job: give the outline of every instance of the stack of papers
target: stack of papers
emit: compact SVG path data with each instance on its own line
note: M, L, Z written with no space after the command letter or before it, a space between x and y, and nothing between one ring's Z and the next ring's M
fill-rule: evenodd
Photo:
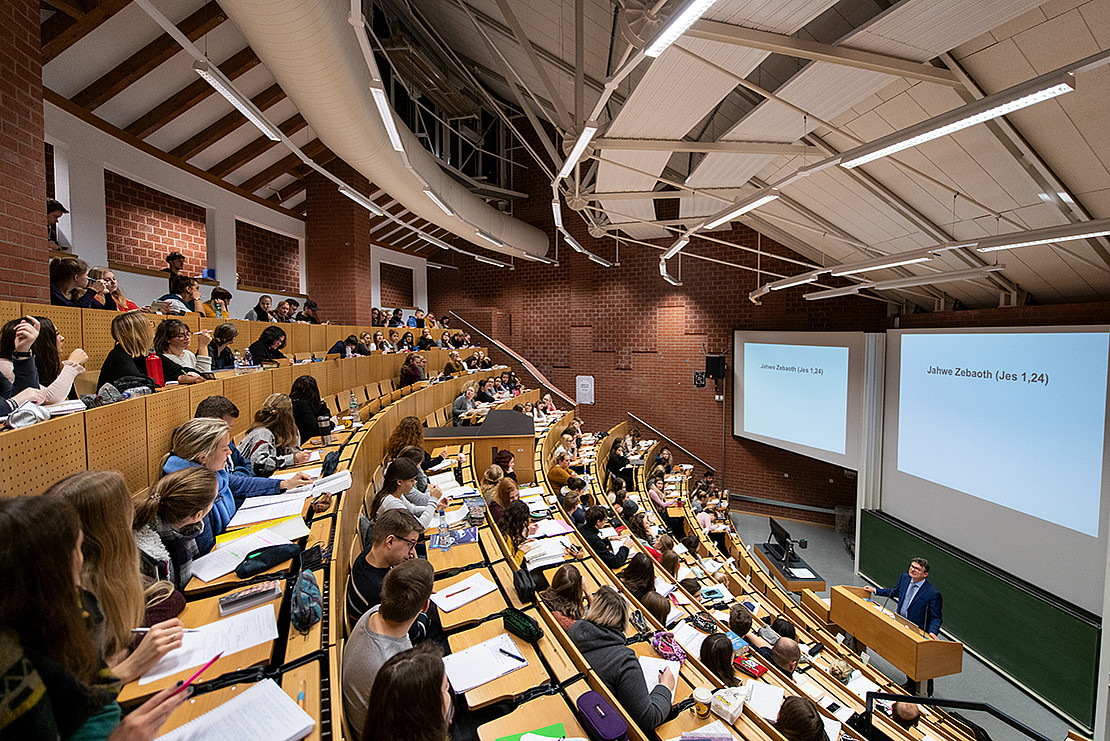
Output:
M748 706L755 712L768 721L773 722L777 719L779 710L785 697L785 692L783 688L752 679L745 684L745 688L749 690Z
M181 646L164 655L138 682L141 686L204 664L221 652L226 656L275 639L278 635L274 604L268 604L208 624L183 634Z
M352 478L349 470L343 470L304 486L285 492L289 494L300 493L305 497L311 496L315 497L325 493L334 494L342 492L351 487L352 483Z
M293 477L299 473L303 473L313 480L318 479L322 471L322 467L314 467L316 468L307 469L300 471L285 471L274 474L271 478L279 480L287 480Z
M271 741L290 741L303 738L310 733L316 722L287 694L271 679L264 679L220 705L186 724L159 738L163 741L188 741L192 739L218 738L224 741L255 741L262 738Z
M568 559L567 550L572 543L567 536L563 535L534 541L525 555L525 559L529 569L541 568L560 563Z
M868 692L881 692L879 686L864 676L856 670L847 685L848 689L861 698L864 698Z
M444 657L443 661L449 683L455 692L463 693L480 686L528 665L520 649L512 640L508 634L501 634L476 645Z
M654 687L660 683L659 679L661 671L669 669L676 678L678 677L681 669L681 663L656 657L640 656L638 658L649 694Z
M544 520L536 524L537 528L533 536L537 538L556 536L570 533L574 531L567 523L561 520Z
M655 578L654 591L663 596L666 597L677 589L677 585L669 582L664 577L658 576Z
M802 568L789 568L788 570L791 575L799 579L814 579L816 578L814 573L808 569Z
M674 627L673 634L677 642L687 651L688 655L699 656L702 644L708 636L695 628L689 623L680 623Z
M496 585L481 573L477 573L455 584L444 587L431 595L431 600L442 612L450 612L462 606L478 599L497 590Z
M274 534L270 529L262 529L237 539L226 542L207 554L193 561L191 573L203 582L210 582L233 572L248 554L257 549L269 546L289 544L291 540Z

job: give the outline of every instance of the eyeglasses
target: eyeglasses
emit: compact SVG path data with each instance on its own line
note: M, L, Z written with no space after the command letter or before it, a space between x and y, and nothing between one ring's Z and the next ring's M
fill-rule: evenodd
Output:
M402 541L408 543L410 547L410 549L414 549L417 545L420 537L418 537L412 539L402 538L398 537L397 539Z

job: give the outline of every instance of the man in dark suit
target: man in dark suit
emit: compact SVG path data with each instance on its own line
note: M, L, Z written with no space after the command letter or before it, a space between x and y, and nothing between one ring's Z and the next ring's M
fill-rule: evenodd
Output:
M918 557L911 560L908 572L901 575L897 585L893 588L876 589L869 586L865 588L879 598L892 596L897 599L897 613L919 627L932 639L936 640L942 624L942 598L940 593L927 579L929 571L929 562L924 558ZM913 692L917 692L917 683L907 678L906 690ZM932 696L933 682L930 678L928 685L928 694Z

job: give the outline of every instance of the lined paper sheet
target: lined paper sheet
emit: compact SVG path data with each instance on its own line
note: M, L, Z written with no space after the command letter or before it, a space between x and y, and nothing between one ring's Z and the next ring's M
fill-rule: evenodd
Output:
M783 688L754 680L750 680L745 686L750 688L750 696L748 700L748 706L766 720L773 722L777 719L779 710L785 697L785 692Z
M464 580L443 588L431 595L431 600L442 612L450 612L489 593L496 591L496 585L481 573L477 573Z
M670 669L674 676L678 678L681 668L681 664L676 661L671 661L656 657L640 656L638 658L648 691L651 692L654 687L660 683L660 671L666 669Z
M181 646L165 655L138 682L141 686L203 664L222 651L227 656L277 638L278 634L275 612L276 606L271 603L202 626L192 632L184 632Z
M322 471L322 467L314 467L316 468L307 469L300 471L285 471L274 474L271 478L278 480L287 480L293 477L299 473L303 473L313 480L318 479Z
M267 546L289 544L290 540L274 533L268 529L263 529L240 538L222 544L210 553L195 560L192 565L193 575L205 582L209 582L233 572L248 554L257 549Z
M690 623L681 623L673 628L673 634L677 642L687 651L688 655L699 656L702 644L708 636L694 628Z
M198 741L217 738L223 741L291 741L305 737L315 727L315 720L309 715L271 679L265 679L208 712L169 733L159 737L159 741Z
M465 692L487 683L527 665L527 661L519 661L502 653L500 648L524 659L521 651L506 632L458 652L445 656L443 660L449 683L455 692Z

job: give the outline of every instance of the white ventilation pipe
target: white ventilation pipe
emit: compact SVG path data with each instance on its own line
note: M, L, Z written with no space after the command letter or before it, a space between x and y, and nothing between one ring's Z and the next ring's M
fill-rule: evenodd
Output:
M335 154L412 213L483 248L516 256L522 251L534 256L545 256L550 242L545 232L494 209L442 172L435 160L404 125L398 127L405 152L400 154L393 148L370 91L371 75L350 22L348 4L334 0L219 0L222 7L318 136ZM423 191L431 188L455 213L450 217ZM479 229L507 245L502 248L476 235Z

